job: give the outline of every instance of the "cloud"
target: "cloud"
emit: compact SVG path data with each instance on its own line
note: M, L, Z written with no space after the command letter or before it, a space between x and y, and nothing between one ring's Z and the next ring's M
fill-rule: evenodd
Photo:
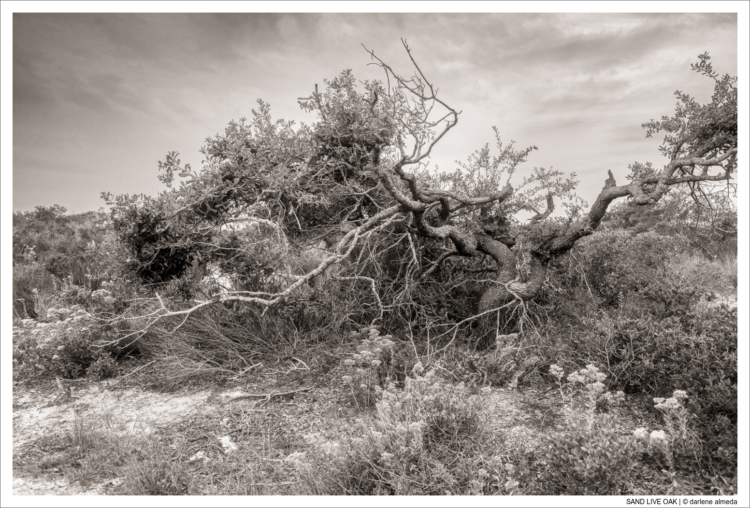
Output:
M464 112L458 126L436 149L434 162L446 169L492 139L491 125L499 126L504 139L517 139L520 145L539 145L530 163L595 174L604 162L621 167L654 154L652 145L631 140L642 122L674 110L673 89L681 87L705 101L712 88L688 69L697 54L710 50L718 70L737 74L737 18L731 14L136 14L14 14L14 148L20 155L14 160L14 174L22 175L14 189L14 205L22 209L41 203L40 186L60 194L54 201L96 209L103 180L113 192L150 192L154 190L156 160L169 150L181 151L184 159L199 168L201 157L197 152L204 138L222 130L229 120L249 115L259 97L270 103L275 117L304 118L295 100L347 68L360 79L383 79L382 71L371 65L362 43L407 77L413 69L399 39L406 38L420 67L440 90L440 97ZM70 171L86 175L72 190L64 177ZM42 153L42 158L30 158L26 152Z

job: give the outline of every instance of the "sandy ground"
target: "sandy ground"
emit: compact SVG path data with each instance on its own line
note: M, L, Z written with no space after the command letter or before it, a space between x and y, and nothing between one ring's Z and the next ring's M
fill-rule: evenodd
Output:
M154 429L182 421L197 414L218 409L232 399L247 393L238 389L204 390L186 395L167 394L145 391L138 388L120 388L111 382L103 381L72 388L72 397L63 396L53 384L48 389L14 390L13 403L13 450L21 449L45 434L63 433L70 429L77 416L94 421L100 421L112 431L126 437L130 434L149 433ZM497 388L486 398L487 410L493 414L492 425L497 431L510 432L517 440L532 439L538 432L539 416L522 402L523 397L519 392ZM63 478L54 480L41 477L16 476L13 481L13 495L104 495L122 480L115 478L84 488ZM314 392L306 394L296 405L311 406L306 410L309 420L328 419L324 414L316 414L322 410ZM325 398L331 400L330 396L320 393ZM308 398L314 399L309 403L303 401ZM336 408L339 412L347 408ZM318 430L324 430L325 424Z
M197 412L207 410L241 394L237 389L221 392L206 390L187 395L178 395L150 392L137 388L121 389L111 382L103 381L98 383L90 383L80 387L71 386L71 397L62 396L54 384L49 390L35 389L26 391L14 389L13 398L13 448L18 450L44 435L63 433L71 427L77 416L103 422L112 431L125 437L129 434L148 434L155 428L180 421ZM85 489L71 484L64 478L54 481L41 478L13 477L13 495L90 495L105 494L108 488L117 484L118 480L114 479Z

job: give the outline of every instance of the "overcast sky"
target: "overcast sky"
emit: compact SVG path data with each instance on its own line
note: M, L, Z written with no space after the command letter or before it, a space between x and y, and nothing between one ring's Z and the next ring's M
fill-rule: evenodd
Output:
M297 14L14 14L13 25L13 210L57 203L76 213L100 208L99 192L155 194L164 187L157 179L157 163L169 151L180 151L182 161L199 168L204 138L222 131L230 120L250 116L258 98L270 103L274 117L308 122L313 118L300 110L296 98L308 95L316 85L348 68L360 79L382 78L361 45L369 47L399 72L409 75L412 70L399 38L406 38L424 73L439 87L442 99L462 112L458 126L435 149L433 163L447 170L493 139L492 126L497 126L504 141L516 140L519 146L537 145L526 166L550 166L579 174L581 195L591 202L603 185L609 168L621 183L631 162L663 163L656 140L646 138L641 123L674 112L676 88L707 102L711 98L712 82L689 69L699 53L710 52L716 71L737 75L737 14Z

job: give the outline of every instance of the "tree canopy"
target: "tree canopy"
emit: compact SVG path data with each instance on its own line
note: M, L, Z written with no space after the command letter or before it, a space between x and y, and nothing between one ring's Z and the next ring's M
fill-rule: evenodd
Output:
M677 214L732 208L733 180L737 166L737 77L719 76L712 68L708 54L700 55L693 69L714 82L712 101L704 105L678 90L675 115L643 123L647 136L664 136L660 150L668 162L660 169L649 163L632 163L627 181L618 185L611 172L602 176L603 189L590 207L576 195L577 175L544 168L523 168L535 147L521 148L502 142L496 130L495 151L487 145L473 153L453 172L435 174L425 168L431 154L459 123L460 113L439 94L403 42L415 70L407 79L367 49L373 63L382 69L386 80L360 82L347 70L299 101L301 108L318 116L311 125L272 119L270 106L260 100L250 120L231 121L224 133L206 139L200 172L182 163L174 151L159 164L161 180L168 188L156 197L103 195L112 208L114 225L131 258L130 267L144 282L160 283L179 278L198 281L211 266L233 277L232 287L211 291L180 308L163 303L160 316L189 313L201 307L233 301L267 308L295 299L309 283L334 277L341 283L364 284L373 321L418 305L427 290L441 299L458 274L479 272L492 275L484 283L473 317L484 315L511 303L534 299L541 292L551 260L568 253L578 240L595 232L613 201L625 197L635 206L654 205L671 194ZM434 319L447 319L449 304L430 306ZM528 221L517 218L522 210L535 214ZM461 266L445 262L449 258L467 259Z

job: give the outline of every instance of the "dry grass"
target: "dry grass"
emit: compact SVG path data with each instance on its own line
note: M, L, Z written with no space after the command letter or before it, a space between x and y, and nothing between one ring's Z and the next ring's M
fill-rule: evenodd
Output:
M316 379L321 381L317 388L288 400L274 398L270 400L245 399L230 403L220 403L239 393L267 393L289 389L287 371L265 369L234 389L214 387L210 392L205 388L191 396L195 407L183 410L182 415L168 421L123 427L118 414L90 410L78 414L57 432L43 435L15 449L14 471L17 477L64 478L72 484L103 493L119 495L308 495L329 494L352 483L334 470L317 470L310 477L285 458L297 452L310 457L321 451L305 437L317 433L324 440L342 443L362 435L362 429L375 426L375 411L360 412L352 402L349 393L337 381L343 372L339 366L325 374L315 367L298 381L306 385ZM568 418L577 418L582 407L563 403L554 391L493 389L483 405L481 420L485 437L480 440L468 436L456 447L437 450L440 462L458 461L450 467L467 475L500 464L526 464L530 479L514 491L519 495L535 487L533 477L543 473L545 467L532 458L541 456L539 448L545 434L564 431ZM674 488L673 478L648 468L638 472L632 490L646 494L695 493L699 479L679 472L675 478L679 489ZM639 402L634 398L626 408L617 410L617 419L624 435L641 425L656 425L652 416L637 409ZM149 394L150 398L174 398L177 394ZM414 483L410 488L415 494L421 487ZM226 448L227 440L236 448Z

